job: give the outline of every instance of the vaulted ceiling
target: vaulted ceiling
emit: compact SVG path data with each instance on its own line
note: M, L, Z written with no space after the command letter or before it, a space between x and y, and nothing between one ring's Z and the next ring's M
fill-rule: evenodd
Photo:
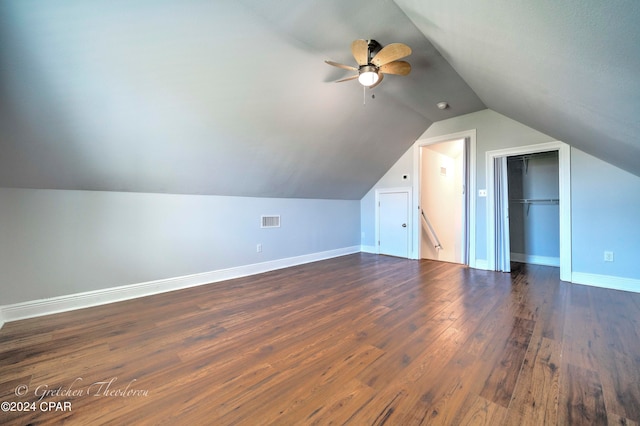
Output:
M433 122L490 108L640 176L640 47L640 6L636 1L485 2L405 0L355 1L326 0L146 1L7 0L0 2L0 187L73 189L278 197L359 199ZM332 83L350 73L322 63L326 59L354 65L349 46L352 40L372 37L384 45L399 41L412 47L410 76L388 76L379 87L366 91L356 82ZM435 103L445 100L452 106L440 111Z

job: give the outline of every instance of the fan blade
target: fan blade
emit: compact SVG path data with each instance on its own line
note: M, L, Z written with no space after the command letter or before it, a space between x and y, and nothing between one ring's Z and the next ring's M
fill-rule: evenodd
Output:
M392 62L410 55L412 52L410 47L404 44L400 43L392 43L382 48L371 61L374 65L380 67L388 63Z
M409 74L411 70L411 66L408 62L404 61L395 61L382 65L379 69L380 72L389 74L400 75L405 76Z
M358 78L359 76L360 75L355 75L339 80L335 81L336 83L341 82L343 82L353 80Z
M371 86L368 87L371 89L372 89L379 85L382 82L384 75L382 72L378 72L378 74L379 78L377 82Z
M362 66L368 64L368 59L369 54L368 49L368 41L361 39L353 41L351 47L352 53L358 65Z
M329 60L325 60L325 63L340 68L353 71L358 71L358 69L354 67L338 63Z

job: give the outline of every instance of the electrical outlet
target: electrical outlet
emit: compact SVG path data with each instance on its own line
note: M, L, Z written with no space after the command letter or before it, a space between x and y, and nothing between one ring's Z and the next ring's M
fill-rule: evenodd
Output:
M607 262L613 262L614 260L614 253L611 251L605 251L604 254L604 261Z
M257 253L261 253L262 251L262 244L257 244L256 249Z
M487 190L485 189L480 189L478 192L478 196L481 197L486 197L487 195Z

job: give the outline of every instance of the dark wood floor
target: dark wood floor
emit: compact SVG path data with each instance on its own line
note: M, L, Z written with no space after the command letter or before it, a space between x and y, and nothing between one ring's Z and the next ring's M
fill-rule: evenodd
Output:
M494 273L430 261L412 261L363 253L254 276L110 305L6 324L0 332L0 401L11 403L8 409L35 409L29 412L0 412L1 424L170 424L352 424L356 425L467 424L507 425L634 424L640 421L640 295L562 283L555 268L516 264L513 274Z

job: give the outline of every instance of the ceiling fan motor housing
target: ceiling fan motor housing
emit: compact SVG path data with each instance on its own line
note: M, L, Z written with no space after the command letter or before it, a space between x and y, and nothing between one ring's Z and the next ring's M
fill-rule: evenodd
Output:
M371 60L382 48L381 44L375 40L368 40L368 50L369 54L368 61L369 63Z
M359 68L359 72L360 74L368 72L378 73L378 67L377 67L373 65L364 65Z

